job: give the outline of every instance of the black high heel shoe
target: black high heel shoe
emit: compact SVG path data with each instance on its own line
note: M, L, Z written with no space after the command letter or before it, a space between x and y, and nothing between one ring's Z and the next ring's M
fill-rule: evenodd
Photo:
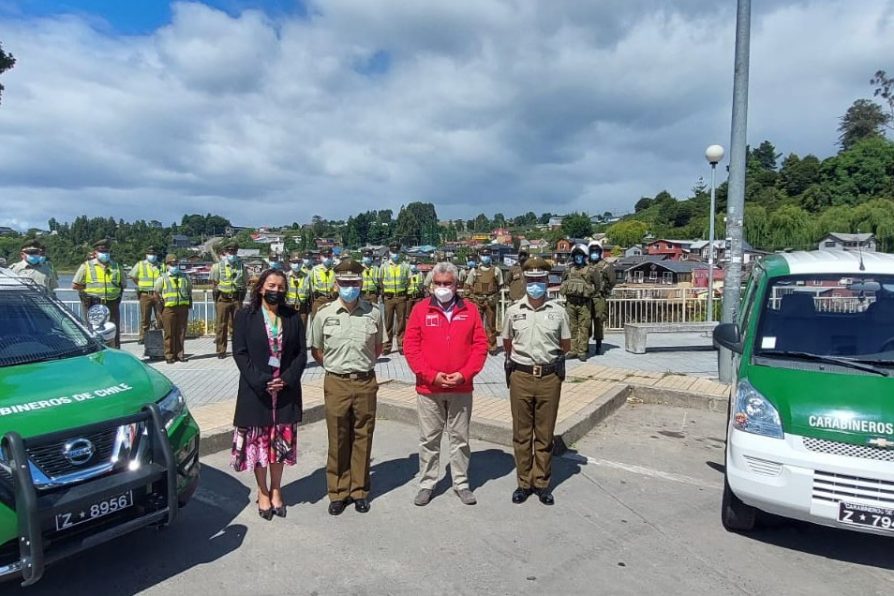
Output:
M260 517L268 521L272 520L274 514L275 508L261 509L259 505L258 512ZM258 503L257 499L255 503Z
M281 505L283 506L277 507L273 507L272 511L274 515L280 517L285 518L287 514L287 509L285 504Z

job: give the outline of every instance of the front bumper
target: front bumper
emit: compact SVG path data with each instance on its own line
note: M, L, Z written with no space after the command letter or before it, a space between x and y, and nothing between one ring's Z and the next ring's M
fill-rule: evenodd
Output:
M188 414L180 426L170 430L182 435L178 441L168 436L156 405L152 404L136 415L114 421L114 425L145 424L148 460L137 466L58 489L38 492L33 478L27 449L47 439L50 435L25 439L11 431L2 438L3 448L9 458L13 479L13 500L11 507L18 530L18 540L5 544L0 555L0 580L20 574L24 587L40 580L46 565L150 525L163 526L172 523L178 515L180 504L190 497L198 482L198 430ZM71 511L126 492L132 492L133 507L84 525L83 529L56 531L56 513ZM176 454L171 442L178 446Z
M890 536L894 535L891 530L842 523L838 521L839 503L844 502L894 510L894 462L824 452L806 448L803 436L786 434L784 439L768 438L732 429L728 439L726 473L730 489L743 502L765 512L827 526Z

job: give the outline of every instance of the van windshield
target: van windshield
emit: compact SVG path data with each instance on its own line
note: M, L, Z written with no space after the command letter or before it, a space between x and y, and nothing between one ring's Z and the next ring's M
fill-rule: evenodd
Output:
M828 356L880 364L894 363L894 276L799 275L774 279L769 286L765 297L755 345L755 354L767 356L793 354Z
M40 290L0 289L0 367L31 363L80 355L101 349L99 343L90 337L64 308Z

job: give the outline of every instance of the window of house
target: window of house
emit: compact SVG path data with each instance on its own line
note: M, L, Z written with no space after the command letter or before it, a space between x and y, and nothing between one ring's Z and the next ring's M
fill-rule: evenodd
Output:
M650 271L649 274L649 278L650 282L656 282L658 278L658 272L656 271Z
M668 285L672 285L673 283L673 273L671 272L664 272L663 275L663 283Z
M829 247L834 248L836 245L837 244L833 241L826 241L824 244L825 247Z

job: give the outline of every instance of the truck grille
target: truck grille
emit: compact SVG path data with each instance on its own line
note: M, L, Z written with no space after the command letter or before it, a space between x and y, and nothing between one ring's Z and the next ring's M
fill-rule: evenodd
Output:
M883 508L894 508L894 482L885 481L876 479L824 472L816 470L814 475L812 499L830 502L868 502Z
M828 440L807 437L803 437L803 444L805 448L811 451L822 453L882 461L894 462L894 450L882 449L867 445L860 445Z
M117 427L85 435L83 438L88 439L94 446L94 453L90 460L80 465L75 465L68 461L63 453L66 440L28 448L28 452L31 461L35 465L49 477L54 478L77 472L108 461L111 457L118 429ZM70 437L69 440L81 437Z

